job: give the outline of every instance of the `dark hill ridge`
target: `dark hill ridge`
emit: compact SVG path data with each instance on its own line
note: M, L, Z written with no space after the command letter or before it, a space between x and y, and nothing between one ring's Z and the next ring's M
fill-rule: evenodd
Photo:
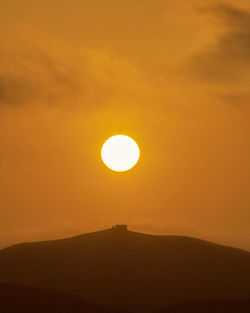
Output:
M0 312L9 313L88 313L126 313L118 310L113 310L109 308L99 307L91 304L76 296L62 292L55 291L17 285L4 284L0 284ZM229 300L223 299L212 299L195 302L183 303L169 308L159 313L239 313L250 313L250 300L246 299L234 299Z
M81 235L76 237L66 239L34 243L21 244L0 250L0 282L26 285L69 292L81 296L88 301L99 305L128 310L132 312L148 312L159 311L177 303L212 298L250 298L250 252L219 245L193 238L174 236L155 236L132 232L115 232L110 229L103 231Z
M5 313L84 313L120 313L116 311L109 309L96 306L89 303L80 298L80 297L61 292L56 291L39 289L39 288L21 286L17 285L0 284L0 312Z

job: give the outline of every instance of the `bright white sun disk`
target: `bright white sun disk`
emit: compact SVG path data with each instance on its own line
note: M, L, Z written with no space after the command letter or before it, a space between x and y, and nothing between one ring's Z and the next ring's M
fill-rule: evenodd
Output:
M131 138L127 136L123 135L117 135L111 137L106 141L102 147L101 154L102 159L105 165L111 169L115 171L120 171L118 172L126 171L132 168L137 162L140 156L140 151L138 146L136 142Z

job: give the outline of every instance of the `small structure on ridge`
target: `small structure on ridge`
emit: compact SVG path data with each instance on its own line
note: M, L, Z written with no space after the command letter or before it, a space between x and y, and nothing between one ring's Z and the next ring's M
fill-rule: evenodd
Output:
M116 225L112 227L112 230L115 232L127 232L128 230L127 225L125 224L116 224Z

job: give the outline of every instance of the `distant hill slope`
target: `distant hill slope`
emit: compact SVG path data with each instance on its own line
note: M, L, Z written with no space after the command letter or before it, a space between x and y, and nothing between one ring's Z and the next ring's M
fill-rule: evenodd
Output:
M162 313L249 313L250 311L250 298L249 300L245 299L229 300L225 300L220 299L222 300L207 300L180 304L161 312Z
M113 311L108 309L95 306L86 302L82 299L80 297L60 292L40 289L32 287L28 287L15 285L4 284L0 284L0 312L5 313L111 313L117 313L117 311Z
M132 312L148 312L159 311L177 303L212 298L250 298L250 253L242 250L219 245L193 238L174 236L155 236L132 232L113 232L112 229L61 240L21 244L0 250L0 282L5 282L39 287L47 289L55 289L72 293L84 297L87 301L100 305L128 310Z

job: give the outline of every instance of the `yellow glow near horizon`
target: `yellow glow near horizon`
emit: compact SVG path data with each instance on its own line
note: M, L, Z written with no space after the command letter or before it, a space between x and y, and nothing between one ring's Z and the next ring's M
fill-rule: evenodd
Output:
M131 138L127 136L123 135L117 135L111 137L103 144L101 152L101 156L103 161L106 166L112 170L120 172L126 171L130 169L135 166L139 159L140 155L140 151L138 146L136 142Z

